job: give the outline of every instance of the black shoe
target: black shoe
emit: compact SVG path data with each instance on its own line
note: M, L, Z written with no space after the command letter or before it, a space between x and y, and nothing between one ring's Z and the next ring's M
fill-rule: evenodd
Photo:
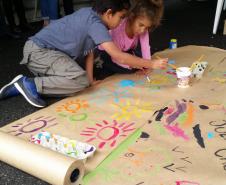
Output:
M19 26L22 31L30 31L34 29L31 25L27 23L22 23L24 24L20 24Z
M22 78L17 81L16 80L15 86L17 89L31 105L41 108L41 107L45 107L46 105L45 101L41 99L37 91L35 83L33 79L29 79L26 77L22 77Z
M19 75L15 77L11 82L7 84L3 87L1 88L0 93L0 100L3 99L10 98L8 97L16 96L20 94L19 92L14 85L14 83L23 77L23 75Z
M11 38L16 39L20 39L21 37L21 35L15 32L11 31L10 32L6 32L5 35L9 36Z

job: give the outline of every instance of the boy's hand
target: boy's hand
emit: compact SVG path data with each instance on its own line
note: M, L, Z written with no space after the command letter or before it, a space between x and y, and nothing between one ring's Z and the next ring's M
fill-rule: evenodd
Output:
M168 58L164 58L160 59L153 59L151 60L152 64L152 68L155 69L165 69L167 65L168 61Z
M149 75L147 74L153 70L146 68L142 68L144 69L139 69L141 70L136 71L136 75Z
M91 82L91 86L97 85L98 84L102 82L102 80L94 80Z

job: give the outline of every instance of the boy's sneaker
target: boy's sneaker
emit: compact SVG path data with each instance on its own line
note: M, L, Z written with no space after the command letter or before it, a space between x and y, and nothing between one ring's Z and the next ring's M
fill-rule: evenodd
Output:
M14 84L16 88L24 97L30 104L36 107L45 107L46 105L45 101L40 98L38 93L36 87L35 83L33 79L30 79L26 77L24 77L15 82Z
M0 93L0 100L3 99L10 98L8 97L16 96L20 94L19 92L14 85L14 83L23 77L23 75L19 75L15 77L12 81L1 88Z

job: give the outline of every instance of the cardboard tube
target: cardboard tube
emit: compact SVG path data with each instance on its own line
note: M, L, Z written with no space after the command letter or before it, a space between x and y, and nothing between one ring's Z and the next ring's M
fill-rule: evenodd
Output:
M39 178L51 184L58 185L79 185L84 174L84 164L83 162L56 152L38 145L29 142L8 134L0 131L0 160L19 169Z

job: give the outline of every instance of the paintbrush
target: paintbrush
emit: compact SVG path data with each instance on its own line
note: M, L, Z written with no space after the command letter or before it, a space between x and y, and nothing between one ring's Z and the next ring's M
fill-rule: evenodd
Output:
M192 64L191 66L191 70L193 70L194 69L196 65L195 66L196 63L201 61L204 57L204 55L202 54L197 61Z
M203 53L197 61L198 62L200 62L204 57Z
M175 65L168 63L167 64L167 65L176 70L180 71L180 69L177 69L179 68ZM163 59L161 57L157 56L156 57L156 58L161 59Z
M142 68L143 71L145 76L149 83L150 81L151 83L151 81L148 75L146 74L145 73L144 69Z

